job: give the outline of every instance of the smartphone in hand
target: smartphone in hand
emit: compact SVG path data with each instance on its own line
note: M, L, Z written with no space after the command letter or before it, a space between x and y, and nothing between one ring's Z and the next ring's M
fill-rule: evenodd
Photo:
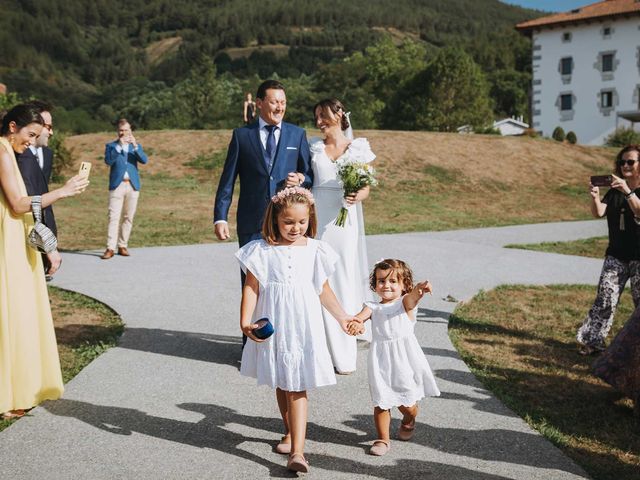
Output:
M89 162L82 161L80 165L79 172L78 170L78 175L82 177L88 178L91 170L92 164Z
M592 185L598 187L610 187L613 180L613 179L612 175L598 175L596 176L591 176L590 179Z

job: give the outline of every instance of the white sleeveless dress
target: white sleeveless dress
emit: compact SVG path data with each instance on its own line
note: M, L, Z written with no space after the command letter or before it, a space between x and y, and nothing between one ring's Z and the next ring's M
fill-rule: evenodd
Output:
M377 302L367 302L366 304L372 311L371 321L373 336L369 349L368 362L368 378L373 405L385 410L400 406L411 406L426 396L439 396L440 392L436 384L433 373L414 333L416 320L411 320L404 308L402 297L395 302L384 304Z
M318 232L316 238L328 243L339 255L335 271L329 279L329 283L347 314L356 314L361 310L364 302L373 298L368 287L368 267L362 207L359 203L348 208L348 217L343 228L334 224L343 200L343 189L338 180L336 163L327 156L323 139L315 137L310 140L311 160L314 176L312 191L315 198L318 223ZM328 346L335 369L339 372L351 372L356 370L357 348L356 337L347 335L342 331L334 318L327 310L323 308L323 314ZM358 138L353 140L343 156L348 155L364 163L368 163L376 159L366 138ZM372 337L368 331L363 337L368 340Z

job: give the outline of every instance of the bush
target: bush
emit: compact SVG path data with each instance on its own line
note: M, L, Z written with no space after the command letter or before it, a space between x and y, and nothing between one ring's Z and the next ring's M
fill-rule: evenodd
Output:
M554 130L552 134L552 138L557 141L562 142L565 140L565 133L562 127L558 126Z
M53 152L52 182L60 182L63 180L62 171L71 168L74 163L74 158L71 150L70 150L64 145L65 135L57 131L54 136L50 136L49 145Z
M631 128L618 128L610 135L606 138L605 143L606 146L615 147L622 147L626 146L630 144L636 144L640 143L640 132L635 131Z
M528 128L524 130L523 135L533 138L537 138L539 135L537 131L535 129L531 128Z
M566 135L566 140L571 144L576 144L577 142L577 138L576 134L572 131L569 131Z

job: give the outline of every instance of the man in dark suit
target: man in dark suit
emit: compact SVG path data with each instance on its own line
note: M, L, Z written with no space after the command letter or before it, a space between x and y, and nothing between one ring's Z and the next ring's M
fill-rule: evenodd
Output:
M48 186L52 174L53 152L48 146L49 139L53 132L52 117L51 112L52 106L46 102L37 100L30 102L40 114L44 121L42 132L36 140L35 145L28 148L21 154L17 156L17 162L29 196L36 195L41 195L49 191ZM42 210L44 224L57 236L57 228L52 206L48 206ZM47 280L51 278L48 274L50 263L48 257L43 253L43 263Z
M251 124L234 130L228 149L227 157L217 190L214 208L214 225L216 237L220 240L229 239L229 229L227 219L232 200L234 185L237 177L240 177L240 193L237 214L237 232L240 246L261 237L261 230L264 213L271 197L284 187L300 185L309 189L313 182L313 175L310 163L310 153L305 130L283 121L286 108L286 96L284 87L279 81L268 80L259 85L256 102L259 113L258 121Z

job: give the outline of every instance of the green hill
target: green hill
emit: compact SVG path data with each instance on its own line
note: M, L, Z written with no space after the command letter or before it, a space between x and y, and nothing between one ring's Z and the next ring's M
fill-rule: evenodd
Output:
M62 122L84 127L84 131L102 128L118 114L127 113L132 100L149 93L164 91L199 73L204 59L215 59L217 76L228 74L237 84L233 95L240 95L243 89L252 89L259 80L274 75L288 79L314 77L323 66L348 58L385 37L398 44L408 40L421 44L428 53L445 46L457 46L466 51L487 75L502 70L526 75L530 57L528 41L513 30L515 23L534 17L540 13L490 0L351 0L331 3L306 0L213 0L92 0L5 0L0 22L0 40L4 47L0 62L0 81L21 95L49 98L62 108L59 117ZM495 97L496 112L503 112L502 99ZM321 93L316 82L311 88L312 92ZM169 126L185 126L174 121Z

